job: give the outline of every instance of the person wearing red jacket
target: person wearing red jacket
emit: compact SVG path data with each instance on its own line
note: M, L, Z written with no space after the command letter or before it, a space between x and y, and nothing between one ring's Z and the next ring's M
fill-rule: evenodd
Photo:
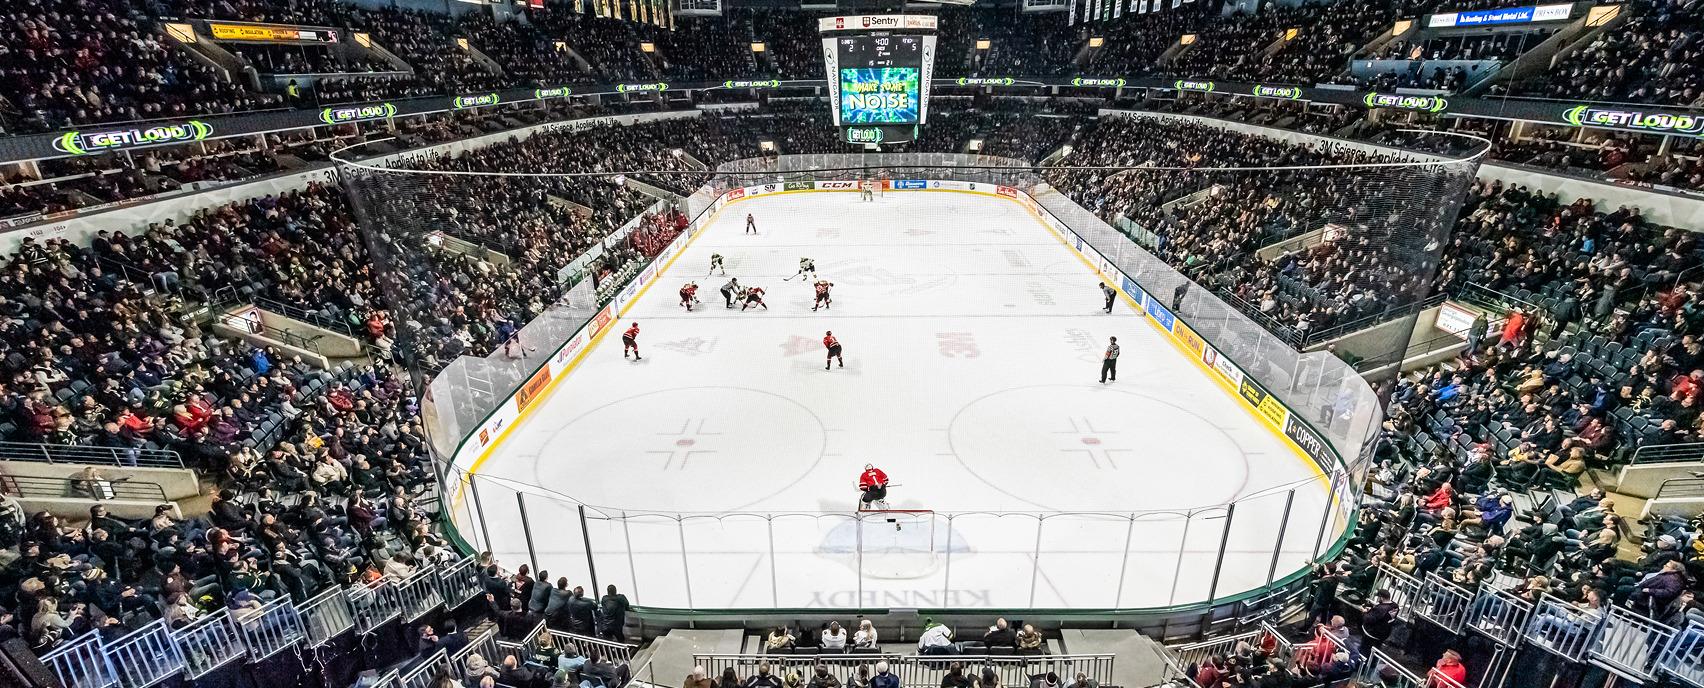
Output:
M679 290L680 303L688 312L692 311L693 305L698 302L696 295L699 286L694 282L688 282Z
M635 361L642 360L639 354L637 342L637 338L640 328L635 321L622 335L623 348L623 356L626 358L630 349Z
M827 331L823 339L823 343L827 351L827 360L825 363L825 370L831 370L833 361L838 360L840 367L844 368L844 361L842 355L842 347L838 340L832 333L832 331Z
M1461 655L1453 650L1446 650L1436 664L1428 678L1427 684L1432 688L1456 688L1467 685L1467 669L1463 663ZM1440 678L1448 679L1448 681L1439 680Z
M888 478L884 472L870 464L866 464L864 470L859 479L859 488L862 493L861 501L864 505L868 505L885 500L888 487Z

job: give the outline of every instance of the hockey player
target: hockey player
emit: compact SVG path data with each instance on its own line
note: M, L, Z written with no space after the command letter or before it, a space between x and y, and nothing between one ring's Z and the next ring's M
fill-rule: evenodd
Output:
M681 305L685 307L688 312L692 311L693 304L700 303L696 296L698 285L694 282L688 282L680 289L679 293L681 300Z
M1113 308L1115 297L1117 292L1108 284L1101 282L1100 287L1104 296L1105 301L1104 306L1104 312L1110 314Z
M815 291L815 300L812 311L814 312L820 308L827 308L831 307L830 289L834 286L833 283L823 280L817 280L814 285Z
M790 281L793 277L808 276L813 280L816 278L814 261L807 257L802 257L799 262L799 270L795 274L784 279L784 281Z
M743 295L745 303L741 307L742 312L748 308L754 306L760 306L767 311L767 305L763 302L762 297L765 292L761 287L754 286L744 290Z
M833 362L838 361L840 366L844 368L844 361L842 355L842 347L838 340L832 333L832 331L826 331L823 343L827 351L827 360L825 363L825 370L831 370Z
M635 361L642 360L639 354L637 339L640 329L635 321L622 335L622 340L624 348L623 353L625 359L630 349Z
M876 182L868 179L861 182L860 187L861 190L860 201L873 201L876 187Z
M884 472L870 464L866 464L860 476L858 486L862 494L861 499L862 505L871 506L885 505L885 499L889 484L888 478Z
M750 234L757 234L757 230L754 217L751 213L748 213L746 220L745 233Z
M724 261L723 256L718 253L713 253L710 259L710 269L706 276L720 271L722 275L725 275L725 270L723 265Z
M742 289L736 278L731 278L724 286L720 288L720 293L724 296L726 303L725 307L730 309L734 307L735 300L737 296L741 296Z

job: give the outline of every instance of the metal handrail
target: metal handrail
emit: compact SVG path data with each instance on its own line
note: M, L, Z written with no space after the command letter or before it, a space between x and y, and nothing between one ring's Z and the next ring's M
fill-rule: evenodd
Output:
M1678 444L1644 445L1635 449L1631 455L1629 463L1634 465L1641 464L1672 463L1696 463L1704 459L1704 443L1684 443Z
M112 688L119 685L119 677L111 662L111 657L105 651L99 633L87 633L80 637L60 645L40 657L41 662L52 670L68 688Z
M563 643L571 643L583 654L587 654L584 650L589 647L595 647L599 649L599 655L611 661L623 662L630 661L639 649L637 645L626 644L589 636L550 629L545 630L551 636L557 647L563 647Z
M953 663L968 667L988 667L996 671L1002 685L1030 685L1032 675L1053 672L1067 678L1081 672L1103 685L1113 685L1114 654L975 655L906 655L887 653L865 653L798 655L747 654L693 654L694 664L703 666L712 677L731 667L738 673L750 673L760 664L767 664L778 679L795 670L808 673L819 664L843 672L849 677L861 667L872 667L878 662L886 662L890 671L898 677L901 685L918 686L939 685Z
M281 315L341 334L360 339L349 324L335 319L311 312L306 309L265 297L257 296L251 298L252 303L263 310L275 312Z
M25 461L32 462L103 465L133 467L185 468L182 458L176 451L165 449L105 447L100 446L18 442L0 442L0 461Z
M1386 321L1420 312L1447 300L1447 294L1439 293L1422 299L1385 308L1377 313L1326 328L1310 331L1305 338L1304 345L1317 343L1358 331Z
M63 498L89 499L97 501L124 499L164 502L168 501L162 486L158 483L120 479L103 479L91 481L78 478L55 478L24 476L0 476L0 492L22 498L50 499Z
M1258 639L1267 633L1264 623L1261 629L1211 639L1198 642L1166 647L1167 654L1185 667L1197 665L1203 660L1216 655L1229 655L1238 643Z
M195 680L230 662L240 658L248 652L230 618L229 608L222 608L216 612L204 616L172 632L174 641L181 647L185 648L186 678Z
M305 349L317 354L321 353L318 342L324 335L314 335L310 337L277 328L261 322L248 320L236 314L227 313L219 316L220 323L253 335L263 335L276 340L285 345Z
M1694 619L1670 642L1657 661L1656 665L1658 669L1680 680L1685 681L1700 688L1704 688L1704 620Z
M118 670L122 683L127 686L149 686L184 671L187 666L181 646L175 642L164 620L160 618L106 646L105 650L113 659L113 666Z
M1588 653L1594 663L1632 680L1647 682L1656 677L1656 661L1660 656L1652 649L1667 647L1676 635L1676 629L1621 607L1613 607L1608 610L1605 621L1589 646Z
M1667 498L1697 498L1704 497L1704 477L1697 477L1693 478L1675 478L1666 480L1661 483L1651 500L1655 500Z

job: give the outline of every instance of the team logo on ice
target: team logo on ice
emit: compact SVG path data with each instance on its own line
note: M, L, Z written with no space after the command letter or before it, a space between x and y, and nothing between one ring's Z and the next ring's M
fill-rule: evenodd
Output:
M689 355L697 355L711 353L714 349L716 340L712 339L708 340L696 337L690 337L682 340L660 343L657 347Z

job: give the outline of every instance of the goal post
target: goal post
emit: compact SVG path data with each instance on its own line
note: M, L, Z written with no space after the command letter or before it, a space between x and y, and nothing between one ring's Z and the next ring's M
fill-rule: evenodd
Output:
M896 553L933 553L944 549L936 511L928 509L886 509L866 508L861 505L858 511L860 546L867 551L882 551Z

